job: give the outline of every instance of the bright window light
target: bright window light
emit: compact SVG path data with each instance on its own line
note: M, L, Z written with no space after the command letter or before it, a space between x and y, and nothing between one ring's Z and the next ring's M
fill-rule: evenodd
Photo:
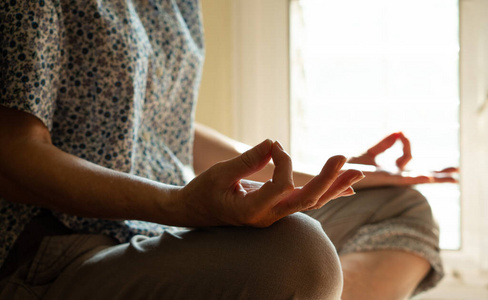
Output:
M351 156L360 154L389 133L402 131L411 139L414 158L407 167L412 170L433 170L459 165L459 24L457 0L413 0L409 1L389 0L347 0L343 1L323 0L292 0L291 5L290 49L291 63L291 152L293 159L309 169L315 169L329 157L336 154ZM460 245L460 194L457 184L438 184L418 187L429 199L441 228L441 248L446 249L458 249ZM402 147L396 147L381 158L378 162L394 161Z

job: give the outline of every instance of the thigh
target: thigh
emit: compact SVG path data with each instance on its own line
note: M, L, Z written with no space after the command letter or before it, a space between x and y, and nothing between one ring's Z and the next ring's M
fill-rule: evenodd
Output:
M108 248L113 247L117 243L112 239L103 235L68 234L43 237L42 241L31 257L15 257L16 265L15 269L12 274L4 278L0 282L0 300L15 300L44 299L44 297L58 277L60 273L76 259L89 256L102 250ZM26 243L21 243L17 245L23 249Z
M165 232L162 236L154 238L135 236L130 243L107 247L84 253L64 268L43 295L43 299L338 299L342 288L342 279L339 260L334 247L317 222L301 213L284 218L266 229L240 228L206 228L170 233Z

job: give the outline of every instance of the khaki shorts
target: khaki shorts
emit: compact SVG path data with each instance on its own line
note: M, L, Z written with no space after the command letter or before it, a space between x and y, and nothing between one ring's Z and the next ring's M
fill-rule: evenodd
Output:
M438 246L439 234L428 203L422 195L410 188L383 188L360 191L354 196L332 201L322 208L306 213L317 221L303 214L297 214L284 218L267 229L226 227L183 230L153 238L135 236L130 243L118 244L112 239L102 235L72 234L51 219L42 221L33 228L47 225L50 229L31 255L19 252L19 257L9 256L9 262L19 260L12 274L0 280L0 299L245 299L337 299L342 289L342 277L337 253L342 254L354 252L390 249L406 251L419 255L429 261L432 267L431 271L416 289L417 293L435 285L443 275ZM30 237L40 235L31 233L23 242L35 239Z

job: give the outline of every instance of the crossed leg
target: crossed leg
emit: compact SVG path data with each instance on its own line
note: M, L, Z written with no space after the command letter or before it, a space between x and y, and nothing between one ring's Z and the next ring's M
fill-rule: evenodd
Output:
M172 233L165 232L161 237L150 238L136 235L129 243L117 245L109 238L98 235L72 235L48 237L44 239L33 263L5 280L4 288L0 292L0 299L116 299L120 300L139 299L280 299L338 300L342 291L342 275L339 258L334 247L317 221L303 214L295 214L284 218L268 228L260 229L240 227L203 228Z
M320 210L312 211L307 214L320 221L325 231L338 250L342 267L344 282L342 300L358 299L393 300L402 300L407 299L415 293L428 288L435 284L442 275L442 267L440 261L438 245L438 231L437 226L433 219L430 207L426 199L418 192L409 188L395 188L391 187L360 191L354 196L330 202Z

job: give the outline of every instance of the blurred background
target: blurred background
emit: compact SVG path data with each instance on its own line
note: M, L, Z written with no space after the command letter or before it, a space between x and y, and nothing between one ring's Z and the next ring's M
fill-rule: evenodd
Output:
M441 228L441 245L448 275L437 289L417 299L488 299L488 175L488 123L487 101L488 71L488 0L416 0L406 1L394 0L348 1L313 0L203 0L202 4L206 39L206 58L196 117L197 121L212 127L229 136L253 145L265 138L279 139L285 146L301 169L316 173L328 157L336 154L357 155L391 132L402 131L411 139L414 159L407 167L413 171L435 170L448 166L461 166L461 184L443 184L418 187L429 199ZM402 148L398 145L378 160L386 166L400 154Z

